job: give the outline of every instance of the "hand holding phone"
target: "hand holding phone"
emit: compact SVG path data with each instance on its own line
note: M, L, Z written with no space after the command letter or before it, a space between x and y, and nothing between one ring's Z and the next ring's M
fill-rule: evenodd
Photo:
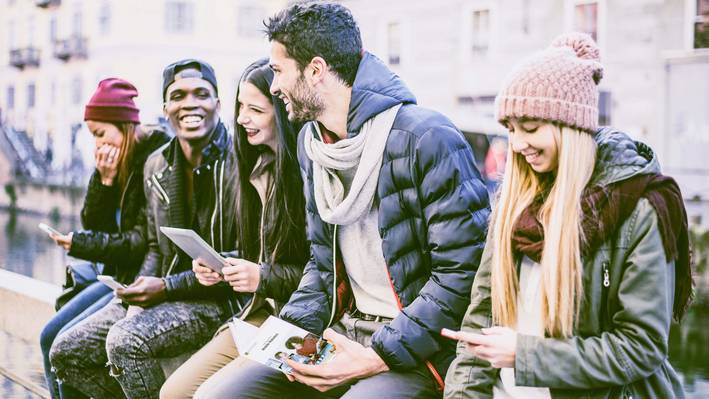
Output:
M98 275L97 278L98 280L107 286L115 290L119 288L123 289L127 288L127 286L115 280L112 276L108 275Z
M46 233L51 237L55 235L58 236L64 235L55 229L44 223L39 223L38 227Z
M470 346L476 346L481 344L481 337L484 339L483 334L479 334L470 332L460 331L451 330L444 327L440 332L442 336L453 340L466 342L465 343Z

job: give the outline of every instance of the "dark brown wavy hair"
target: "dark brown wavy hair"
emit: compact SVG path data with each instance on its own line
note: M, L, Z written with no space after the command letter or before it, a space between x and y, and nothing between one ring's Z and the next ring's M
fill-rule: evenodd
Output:
M305 204L302 179L297 158L297 135L302 125L289 121L283 101L270 93L269 89L273 79L273 72L268 64L268 59L264 58L257 61L246 68L239 82L250 82L265 96L269 99L274 108L276 144L275 161L269 196L265 207L263 245L265 250L264 260L274 263L306 263L309 249L305 231ZM253 146L248 141L245 129L236 122L239 115L240 104L237 90L234 119L235 132L234 139L237 164L233 178L232 186L236 190L234 214L237 222L237 247L241 252L241 257L253 261L258 261L261 241L259 228L262 208L259 196L249 179L258 157L265 151L271 151L266 145Z

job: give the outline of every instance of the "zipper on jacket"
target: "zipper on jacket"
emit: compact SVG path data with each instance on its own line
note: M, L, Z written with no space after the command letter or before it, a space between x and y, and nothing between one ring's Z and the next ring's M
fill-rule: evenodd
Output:
M337 268L336 264L337 248L337 226L336 223L333 227L333 258L332 262L333 270L333 300L331 312L331 316L326 328L331 326L334 320L336 314L337 298Z
M220 175L219 183L220 201L220 219L222 219L224 214L223 211L223 196L224 176L225 160L222 160ZM224 249L223 236L223 231L224 221L220 220L220 226L219 224L220 232L220 248ZM218 159L217 161L217 167L218 165Z
M178 260L178 257L179 253L175 253L165 276L163 277L167 277L170 276L172 270L176 264Z
M169 198L167 194L157 179L156 175L151 176L151 180L154 184L150 187L155 189L153 191L157 190L156 192L163 200L169 207L170 203Z
M260 246L258 260L259 265L264 262L264 256L265 258L264 249L264 239L265 239L264 235L265 233L264 224L266 208L266 205L270 199L270 194L266 196L266 201L262 205L262 212L260 220L260 226L259 224L260 229L259 234Z
M134 175L134 172L131 172L126 182L123 192L121 196L121 199L119 203L119 211L122 211L124 208L124 203L125 197L129 187ZM121 223L119 223L117 227L119 232L122 232Z
M223 203L222 199L223 193L223 180L224 166L222 161L222 165L221 174L219 171L219 160L216 160L214 164L214 181L215 203L213 214L211 220L210 232L211 238L211 245L215 247L215 229L217 213L219 212L220 220L223 216ZM223 220L219 226L220 233L219 234L219 251L223 250Z
M600 320L601 324L603 328L607 328L610 324L609 308L608 299L608 293L610 285L610 278L609 261L602 261L601 265L602 269L602 279L601 296L600 313L601 311Z
M430 360L425 360L425 364L431 373L439 387L440 387L441 391L445 388L445 384L443 379L433 365ZM403 310L403 305L393 283L389 270L388 265L385 268L390 285L391 288L397 303L397 306L400 312ZM414 233L415 236L415 230Z

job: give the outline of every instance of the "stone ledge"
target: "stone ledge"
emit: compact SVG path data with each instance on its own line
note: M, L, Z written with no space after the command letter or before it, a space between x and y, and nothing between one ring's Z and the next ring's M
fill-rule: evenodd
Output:
M41 330L54 314L54 301L61 291L59 286L40 281L12 272L0 270L0 329L13 335L38 344Z

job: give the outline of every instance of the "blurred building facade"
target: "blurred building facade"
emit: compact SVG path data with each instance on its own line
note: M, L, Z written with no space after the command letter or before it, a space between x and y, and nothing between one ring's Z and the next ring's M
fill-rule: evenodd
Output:
M92 140L83 123L83 108L101 79L113 76L125 78L136 85L140 94L136 100L143 123L155 123L162 117L161 72L166 65L179 59L191 57L203 59L214 66L220 87L223 120L229 123L233 116L234 97L238 80L244 67L257 58L268 55L268 43L262 32L262 20L284 6L283 0L0 0L0 120L4 126L30 138L39 152L46 154L54 171L71 169L78 162L91 166L93 161Z
M548 45L552 38L565 30L587 31L598 41L606 73L601 83L601 122L617 127L654 146L667 173L677 175L686 197L709 198L709 163L703 161L709 144L709 0L389 0L342 0L353 12L360 25L365 47L380 57L404 78L422 105L439 110L452 118L465 131L504 134L493 118L493 101L500 83L517 61ZM134 82L141 93L137 101L144 122L155 122L162 116L161 71L166 64L184 57L199 57L213 64L219 77L223 119L229 123L233 115L234 95L239 74L249 61L268 54L268 45L261 31L263 19L288 3L283 0L0 0L0 121L30 138L40 152L50 157L52 170L67 169L77 157L89 165L92 161L91 138L82 123L83 107L100 79L116 75Z
M575 30L589 33L598 41L605 70L600 86L601 123L613 125L654 146L666 173L676 175L686 197L700 196L709 200L709 163L705 160L709 150L709 15L709 0L458 0L440 1L418 0L344 0L360 23L365 47L385 61L406 81L422 105L445 113L464 130L500 133L493 117L493 101L500 84L516 62L549 45L553 37L565 31Z

